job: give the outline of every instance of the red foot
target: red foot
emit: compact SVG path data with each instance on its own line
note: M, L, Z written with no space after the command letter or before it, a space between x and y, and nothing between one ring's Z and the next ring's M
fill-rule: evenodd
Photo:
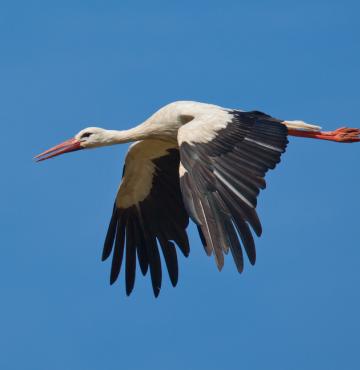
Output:
M333 131L325 132L321 132L322 135L326 136L325 140L331 140L333 141L347 143L360 142L360 129L354 128L349 128L343 127Z
M360 142L360 129L354 128L349 128L343 127L333 131L329 131L325 132L321 131L318 132L301 130L292 129L288 129L288 134L292 136L304 137L332 141L344 143L349 143Z

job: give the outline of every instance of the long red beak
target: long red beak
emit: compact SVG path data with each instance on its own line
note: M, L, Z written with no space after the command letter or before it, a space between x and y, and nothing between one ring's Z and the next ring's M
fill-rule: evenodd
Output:
M80 141L74 138L72 138L68 140L45 151L38 155L33 158L35 158L37 162L45 160L59 155L62 154L79 150L83 149L84 148L80 145Z

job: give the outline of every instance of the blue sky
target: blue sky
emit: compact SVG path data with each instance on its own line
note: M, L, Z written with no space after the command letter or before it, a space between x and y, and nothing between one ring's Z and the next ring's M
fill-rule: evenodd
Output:
M258 260L255 267L246 266L244 274L239 277L229 256L222 274L217 273L214 261L206 256L193 227L189 228L192 249L189 259L180 258L180 282L174 290L166 277L159 300L153 298L149 278L138 277L134 293L129 299L125 297L123 278L111 288L108 284L109 263L100 263L102 245L120 177L126 145L72 154L39 164L32 163L33 155L71 136L84 127L94 125L116 129L128 128L140 122L161 106L173 100L198 100L235 108L262 110L280 118L305 120L331 129L341 125L360 126L358 110L360 97L359 3L355 1L67 1L0 1L0 107L2 167L0 222L1 227L0 288L1 296L0 321L0 368L8 370L79 370L120 369L193 370L244 369L249 370L358 369L360 365L358 354L360 322L359 217L360 145L348 145L292 139L281 165L267 177L269 187L260 195L259 208L265 234L257 240Z

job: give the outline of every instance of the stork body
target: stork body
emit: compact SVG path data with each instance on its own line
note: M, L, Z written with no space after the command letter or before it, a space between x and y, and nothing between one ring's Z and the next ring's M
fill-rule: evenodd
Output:
M255 264L256 256L255 245L251 229L260 237L262 230L256 211L257 197L261 189L265 188L265 173L276 166L287 145L289 135L349 143L360 141L360 130L345 128L323 133L320 127L299 121L280 120L258 111L246 112L203 103L183 101L172 103L160 109L144 122L132 129L122 131L108 130L92 127L82 130L73 138L37 156L38 160L44 160L66 152L89 148L132 142L125 160L124 173L116 198L103 250L103 261L112 254L110 282L114 283L118 277L125 253L126 294L130 294L134 287L137 257L141 272L145 275L149 269L154 293L158 295L161 287L162 273L159 246L162 251L172 284L177 285L178 271L175 243L186 257L190 250L186 229L190 217L197 225L204 249L208 255L214 254L219 271L223 267L225 254L230 251L239 272L243 270L243 249L247 255L251 264Z

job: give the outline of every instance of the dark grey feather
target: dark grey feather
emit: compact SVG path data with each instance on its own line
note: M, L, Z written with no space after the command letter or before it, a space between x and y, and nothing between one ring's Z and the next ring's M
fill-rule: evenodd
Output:
M254 240L249 225L259 237L262 231L261 225L255 209L259 192L267 186L264 177L268 169L273 169L280 160L280 156L285 150L287 143L287 128L278 120L260 112L254 111L249 112L229 111L232 117L225 128L218 131L214 139L208 142L196 143L183 142L180 147L181 162L186 170L180 181L186 208L190 216L198 226L200 236L205 249L209 255L212 250L216 256L218 266L222 264L222 252L230 249L239 272L243 271L243 256L238 234L251 264L256 262L256 253Z

